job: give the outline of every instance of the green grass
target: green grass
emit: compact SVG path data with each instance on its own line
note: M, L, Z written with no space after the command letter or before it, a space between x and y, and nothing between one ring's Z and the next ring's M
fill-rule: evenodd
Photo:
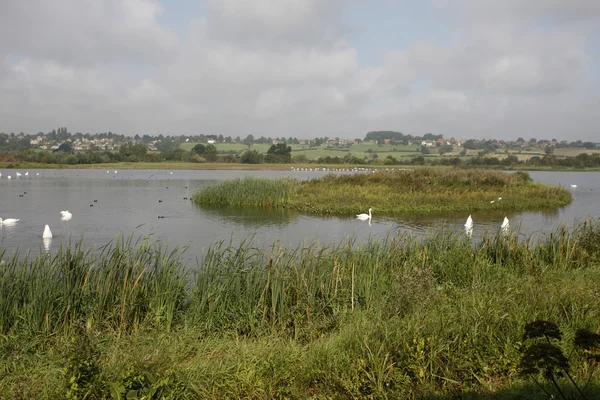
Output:
M238 178L224 181L216 185L209 186L202 190L194 193L193 199L196 203L201 204L243 206L278 207L285 206L299 188L299 181L289 178L281 178L276 180L264 178L247 177L243 179Z
M590 220L571 229L562 228L538 241L519 239L516 233L507 237L487 237L474 246L463 238L439 230L421 240L405 233L359 244L350 241L327 247L311 242L292 248L274 245L266 251L251 240L238 245L217 242L194 269L183 266L181 248L171 252L151 240L116 239L99 253L88 251L77 245L63 247L58 253L29 259L0 257L6 262L0 266L0 398L116 398L117 393L146 398L478 398L544 399L542 391L517 374L524 325L538 318L556 322L565 334L564 351L570 354L569 340L578 328L600 329L597 283L600 279L600 221ZM571 354L572 373L582 386L592 365L579 351ZM599 397L597 374L587 396Z
M288 178L225 181L196 191L192 199L198 204L219 204L284 207L304 212L321 214L352 215L363 212L372 206L374 214L391 215L409 212L418 213L449 211L473 211L490 209L511 210L538 209L562 206L570 203L572 199L570 192L560 187L534 184L526 173L511 174L492 170L419 168L412 170L378 171L371 174L336 175L331 174L322 178L305 181L295 181ZM278 201L256 201L254 195L247 195L248 191L259 194L264 199L276 198Z
M410 146L396 145L378 145L374 143L353 144L350 148L329 148L325 145L314 147L306 145L298 145L292 144L292 156L304 155L310 160L315 160L326 156L343 158L348 153L361 159L366 156L370 158L372 153L367 153L367 150L371 149L373 153L377 153L381 157L386 157L390 155L396 158L420 156L420 147L415 145ZM215 143L218 151L236 152L241 153L248 149L248 146L241 143ZM271 145L267 144L254 144L249 148L260 153L266 154ZM198 143L189 142L180 144L181 149L189 151Z

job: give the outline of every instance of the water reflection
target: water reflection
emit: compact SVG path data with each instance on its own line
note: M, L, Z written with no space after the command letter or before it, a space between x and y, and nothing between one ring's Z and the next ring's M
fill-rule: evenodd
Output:
M234 241L240 241L255 233L266 246L276 241L292 246L307 240L317 240L322 243L337 243L350 236L361 242L373 236L385 237L388 233L407 232L420 236L443 229L455 232L463 237L469 232L474 240L499 234L503 217L509 217L511 230L525 237L552 231L564 223L571 224L588 216L600 216L600 172L531 172L530 176L536 181L549 184L559 184L570 189L570 184L578 184L572 191L574 198L573 203L565 207L530 211L509 211L497 210L427 214L404 214L389 218L375 214L373 221L359 221L354 215L344 218L300 214L287 210L228 207L197 207L189 200L194 190L217 181L245 176L270 177L290 176L305 179L321 176L327 172L302 171L187 171L119 170L117 174L102 170L44 170L10 181L5 177L11 170L0 170L0 216L22 219L16 226L0 226L0 251L5 250L10 254L18 248L36 253L57 250L67 237L84 238L84 246L101 246L115 237L118 233L142 235L154 233L156 239L172 247L183 244L191 246L186 255L193 259L214 242L225 238L234 237ZM40 242L44 224L48 224L59 232L50 243ZM60 211L66 209L73 213L73 219L67 224L60 219ZM469 214L473 214L473 230L465 233L464 224ZM360 208L354 214L366 211Z
M247 228L284 227L295 221L299 215L298 213L288 209L246 207L230 206L208 205L194 205L195 208L211 219L221 223L232 224L238 224Z
M53 239L49 237L47 238L42 238L44 248L46 252L49 252L51 248L52 240Z

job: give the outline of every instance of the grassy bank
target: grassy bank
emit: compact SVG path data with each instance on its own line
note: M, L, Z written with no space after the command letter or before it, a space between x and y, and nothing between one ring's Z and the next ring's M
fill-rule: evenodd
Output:
M561 344L569 358L573 379L583 388L593 366L581 351L573 351L572 338L577 328L600 329L600 308L598 304L600 273L600 221L589 221L572 229L561 229L537 243L517 240L516 236L488 238L473 246L462 237L439 232L421 240L405 234L359 245L347 241L331 248L312 243L295 248L273 247L267 252L248 241L237 246L218 243L210 249L198 267L190 270L182 267L182 248L171 251L148 239L136 242L119 238L104 248L101 254L89 252L79 246L65 246L61 251L29 260L4 257L0 269L0 398L123 398L128 392L131 398L451 398L548 398L532 381L518 374L524 325L538 318L556 322L565 336ZM600 396L597 374L585 392L589 399ZM570 382L564 378L557 383L569 394ZM537 377L546 391L554 388Z
M570 203L572 199L569 191L559 187L534 184L526 173L506 173L498 171L475 169L442 169L421 168L413 170L379 171L375 173L346 175L328 175L322 178L303 181L286 178L275 179L255 178L225 181L196 191L192 199L198 204L223 204L249 206L281 206L304 212L323 214L352 215L366 211L370 206L378 215L390 215L409 212L472 211L490 209L513 210L536 209L562 206Z
M62 164L15 162L0 162L0 168L21 169L137 169L160 170L289 170L293 167L310 169L320 168L339 169L353 169L356 165L346 164L297 163L291 164L256 164L222 163L162 162L124 162L93 164ZM565 171L588 172L599 172L600 168L589 167L585 168L575 168L555 166L539 166L516 165L512 166L493 166L487 167L483 166L479 167L500 170L545 171ZM417 167L410 165L398 165L392 166L386 165L370 164L358 166L362 168L367 168L376 170L393 169L411 169ZM442 165L430 165L425 168L442 169L448 169L453 167Z

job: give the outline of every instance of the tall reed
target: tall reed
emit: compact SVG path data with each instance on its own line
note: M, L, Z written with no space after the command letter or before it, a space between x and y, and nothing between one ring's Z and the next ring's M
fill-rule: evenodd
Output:
M568 337L579 328L600 329L597 282L600 278L600 220L590 219L537 238L520 238L515 234L486 237L474 245L462 236L439 229L421 239L404 233L358 243L351 239L329 247L310 241L291 248L275 244L267 249L250 239L239 244L215 242L196 268L184 268L181 248L170 251L151 239L117 238L95 253L82 248L81 242L64 244L56 254L32 258L13 256L0 265L0 348L7 354L30 354L36 343L60 343L61 337L82 327L105 353L99 364L111 380L141 362L142 370L152 368L162 373L163 381L190 397L291 397L372 397L411 398L472 392L493 393L517 380L516 373L523 325L535 319L554 320ZM31 371L17 369L13 356L0 358L0 369L16 382L16 376L30 376ZM582 355L574 354L576 367L582 377L589 366ZM5 378L0 378L0 392L6 387ZM22 338L34 339L25 347Z
M299 183L297 180L289 178L272 179L262 178L246 177L242 179L238 178L224 181L217 184L208 186L194 193L192 199L198 204L215 204L241 206L257 206L268 207L272 206L279 207L285 205L298 189Z
M321 214L353 215L365 211L371 206L378 215L389 215L408 212L421 213L446 211L513 210L552 208L568 204L572 201L571 193L564 188L533 183L526 172L509 173L490 170L421 168L412 170L379 171L367 174L340 175L330 174L322 178L300 181L283 178L276 179L252 178L230 180L196 191L192 200L199 204L209 204L286 207L305 212Z

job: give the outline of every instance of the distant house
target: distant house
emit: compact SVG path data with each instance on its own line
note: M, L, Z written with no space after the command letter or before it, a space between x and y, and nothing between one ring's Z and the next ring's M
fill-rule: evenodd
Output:
M384 139L384 144L390 144L391 139L387 138L388 139Z
M209 144L214 144L215 142L215 140L211 139L210 139L206 142Z

